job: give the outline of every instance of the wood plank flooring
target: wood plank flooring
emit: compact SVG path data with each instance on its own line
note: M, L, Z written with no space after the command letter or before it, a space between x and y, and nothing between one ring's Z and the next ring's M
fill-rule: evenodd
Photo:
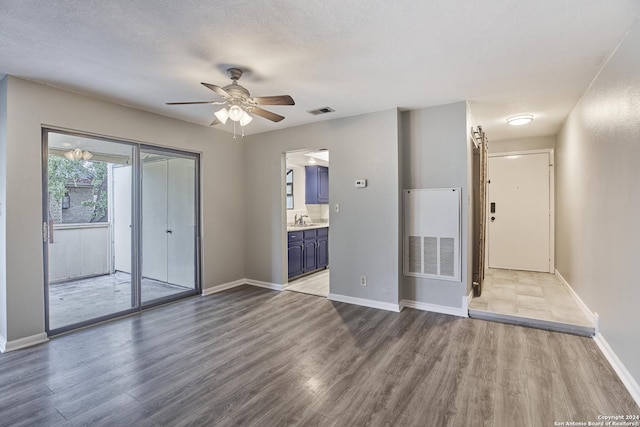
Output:
M408 309L395 313L340 303L299 293L274 291L244 286L213 295L191 298L129 317L60 336L42 345L0 355L0 426L106 425L111 426L208 426L255 425L348 426L377 425L410 426L553 426L555 421L596 421L600 414L640 414L640 410L590 338Z

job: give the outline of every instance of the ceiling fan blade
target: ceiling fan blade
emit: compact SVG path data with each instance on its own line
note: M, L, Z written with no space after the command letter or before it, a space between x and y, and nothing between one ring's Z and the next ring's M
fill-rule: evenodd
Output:
M211 84L203 82L201 82L201 84L213 91L217 93L220 96L226 99L230 98L232 96L222 88L216 85Z
M211 101L200 101L196 102L167 102L166 105L178 105L197 104L210 104L213 102Z
M295 105L295 103L291 96L287 95L281 95L277 96L255 97L254 96L253 101L258 105Z
M279 115L269 111L263 109L258 107L254 107L252 108L251 108L249 112L250 112L265 118L274 122L278 122L284 119L284 116Z
M213 126L223 123L216 117L213 121L209 126Z

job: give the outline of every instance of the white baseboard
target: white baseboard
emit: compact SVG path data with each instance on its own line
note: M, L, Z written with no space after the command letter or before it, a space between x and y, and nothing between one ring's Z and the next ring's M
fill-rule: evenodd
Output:
M566 281L559 271L556 268L555 274L569 290L573 297L581 308L586 316L593 321L595 328L596 335L600 330L599 317L597 313L592 312L579 296L573 289L570 284Z
M633 377L620 360L604 338L601 333L597 333L594 338L596 343L605 357L609 362L635 401L638 406L640 406L640 386Z
M426 303L409 300L403 300L399 303L401 307L406 307L426 311L457 316L460 317L468 317L468 301L466 307L454 307L435 304ZM464 304L464 300L469 297L465 296L463 298L463 306Z
M48 338L45 332L43 332L38 334L11 341L7 341L5 337L0 336L0 352L4 353L28 347L48 341Z
M402 307L398 304L389 303L373 300L365 299L337 294L330 293L327 298L332 301L342 302L350 304L385 310L395 312L400 312Z
M249 285L264 288L280 291L284 290L286 286L279 284L266 282L250 279L243 278L235 281L222 284L214 286L207 288L202 291L202 296L204 296L216 293L233 288L244 285Z
M248 284L254 286L270 289L279 291L283 291L285 289L285 285L267 282L266 282L250 279L245 279L244 278L243 283Z
M248 283L246 279L240 279L235 281L218 285L203 289L202 294L200 295L204 296L220 292L225 290L234 288Z

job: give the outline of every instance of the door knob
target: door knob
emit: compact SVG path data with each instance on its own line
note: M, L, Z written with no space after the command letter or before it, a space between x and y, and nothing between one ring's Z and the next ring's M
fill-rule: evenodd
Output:
M495 221L495 217L493 216L490 218L492 222Z

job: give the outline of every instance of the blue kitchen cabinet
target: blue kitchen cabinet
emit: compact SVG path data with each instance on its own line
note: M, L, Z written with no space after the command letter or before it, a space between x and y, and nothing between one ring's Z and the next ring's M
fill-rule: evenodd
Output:
M305 188L305 204L329 204L329 174L328 167L322 166L305 166L305 177L306 181Z
M303 239L304 251L303 260L304 258L303 267L303 272L305 273L313 271L317 269L317 262L316 258L317 254L317 230L315 229L303 231Z
M288 232L288 277L291 278L303 274L303 270L304 260L303 256L304 252L303 239L303 232Z
M328 227L288 232L288 278L291 278L322 269L328 267Z
M317 230L317 242L316 255L317 263L316 267L319 269L323 269L327 267L329 263L328 244L328 228L322 228Z

